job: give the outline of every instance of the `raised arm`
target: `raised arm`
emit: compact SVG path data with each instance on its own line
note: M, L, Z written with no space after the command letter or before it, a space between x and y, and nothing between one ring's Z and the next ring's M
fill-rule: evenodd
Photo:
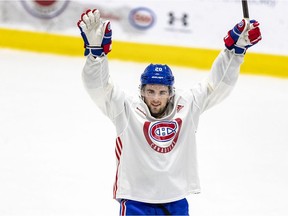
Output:
M259 27L259 23L255 20L251 20L249 24L244 18L243 20L232 28L224 39L226 49L221 52L214 62L211 71L208 76L203 82L199 84L199 89L207 95L204 97L200 97L199 102L203 111L220 102L229 95L233 88L238 78L240 67L243 62L245 53L248 48L252 46L258 42L262 39L261 34Z
M95 9L93 10L89 10L82 14L81 18L78 23L79 28L84 42L84 46L85 50L84 54L87 58L82 74L83 83L88 93L92 99L102 111L106 115L112 120L114 120L114 117L122 110L124 97L124 93L114 85L111 81L109 71L107 55L111 50L112 36L112 31L110 27L110 21L108 20L104 21L100 16L99 10Z

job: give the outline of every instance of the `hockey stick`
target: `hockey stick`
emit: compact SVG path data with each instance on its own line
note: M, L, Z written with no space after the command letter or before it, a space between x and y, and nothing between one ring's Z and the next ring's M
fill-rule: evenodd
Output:
M248 4L248 0L242 0L242 5L243 15L244 19L249 20L249 15Z

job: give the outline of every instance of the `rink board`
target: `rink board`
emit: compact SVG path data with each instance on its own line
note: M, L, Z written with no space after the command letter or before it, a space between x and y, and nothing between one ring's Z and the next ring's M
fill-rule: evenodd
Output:
M151 44L133 43L117 41L113 41L112 48L113 51L109 54L109 58L127 61L154 63L162 63L186 67L189 67L206 70L210 68L214 60L220 51L218 50L195 48L186 47L168 46ZM35 52L51 53L60 55L81 56L83 55L83 42L81 37L34 32L10 29L0 29L1 38L0 43L0 47L7 48L27 50ZM241 68L241 72L245 73L278 77L284 78L288 78L288 56L275 55L259 53L248 52L245 58L245 62Z

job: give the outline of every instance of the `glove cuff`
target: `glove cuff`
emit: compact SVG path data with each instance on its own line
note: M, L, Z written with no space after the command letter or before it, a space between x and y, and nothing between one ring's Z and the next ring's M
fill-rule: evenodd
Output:
M247 48L238 46L235 44L229 47L226 45L226 48L231 51L232 51L237 55L244 55L246 52Z
M98 46L90 46L86 45L84 55L86 56L90 54L90 53L94 56L96 57L105 55L103 48Z

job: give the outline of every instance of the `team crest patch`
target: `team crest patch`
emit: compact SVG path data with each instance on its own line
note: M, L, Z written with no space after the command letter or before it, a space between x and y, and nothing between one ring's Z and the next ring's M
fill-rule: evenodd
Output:
M69 0L31 0L25 0L21 1L21 3L26 10L33 16L39 18L46 19L50 19L55 17L62 13L66 8L69 2Z
M182 124L182 120L178 118L177 119L170 121L145 122L143 128L143 130L146 140L152 149L160 153L167 153L173 150L177 142L179 134Z

